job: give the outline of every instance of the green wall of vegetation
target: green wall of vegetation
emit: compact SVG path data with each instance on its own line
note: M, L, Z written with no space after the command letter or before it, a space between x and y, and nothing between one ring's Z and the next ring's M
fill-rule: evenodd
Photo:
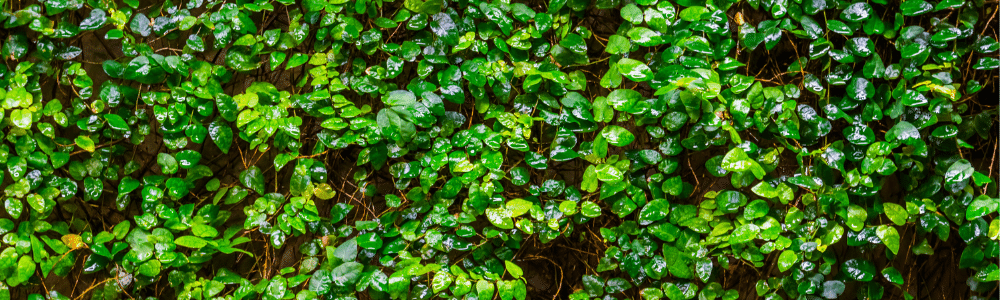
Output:
M994 299L998 296L1000 220L998 216L998 4L997 0L562 0L515 2L507 0L161 0L9 0L0 8L0 121L0 202L0 299L726 299Z

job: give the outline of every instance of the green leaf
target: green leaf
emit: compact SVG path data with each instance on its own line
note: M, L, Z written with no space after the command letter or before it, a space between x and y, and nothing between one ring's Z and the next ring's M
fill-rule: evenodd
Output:
M609 143L615 146L622 147L626 146L630 144L635 140L635 136L631 132L624 128L616 125L610 125L603 128L601 134Z
M1000 62L997 58L989 57L982 57L973 67L974 69L981 70L988 70L1000 68Z
M766 200L757 199L749 203L744 211L744 218L750 220L754 220L766 216L770 209L770 208Z
M559 210L563 213L568 216L571 216L577 213L577 208L578 210L577 204L576 202L567 200L568 201L562 201L559 205Z
M637 204L629 198L625 197L620 199L613 204L611 209L612 213L616 214L621 218L626 216L630 214L637 208Z
M16 109L11 112L10 118L12 123L16 126L23 129L30 129L32 122L32 111L25 109Z
M875 90L874 86L871 82L866 79L858 77L855 77L847 86L848 96L854 99L859 101L863 101L867 100L870 96L869 95L873 94Z
M972 267L978 265L982 263L984 258L984 253L980 247L966 247L963 251L959 260L959 268L967 268Z
M870 281L873 279L876 272L875 266L869 261L861 259L851 259L844 262L841 266L841 270L851 278L855 280L865 282Z
M175 239L175 244L181 246L189 248L198 249L205 247L208 243L207 241L201 238L193 236L182 236Z
M904 284L904 280L901 273L895 268L890 266L882 270L881 273L886 280L895 284L900 285Z
M848 208L848 216L846 224L854 231L859 231L864 228L865 222L867 219L867 211L863 208L857 205L851 204Z
M737 212L740 208L746 204L748 200L746 196L741 193L742 192L731 190L727 190L719 193L716 198L716 202L721 213L732 213ZM774 196L769 196L768 198L776 197L776 193ZM762 183L763 185L770 186L766 183Z
M382 100L386 105L395 106L408 106L413 105L416 101L416 97L414 93L407 90L397 90L390 92L384 96Z
M233 46L227 50L225 58L226 65L235 70L243 72L251 71L256 69L263 63L257 53L253 51L247 46Z
M693 22L702 20L706 16L710 14L709 10L705 7L701 6L692 6L687 8L686 8L680 12L679 17L683 20L689 22Z
M855 124L847 127L843 130L843 134L846 140L853 144L860 145L868 145L876 141L875 140L874 131L869 127L862 124Z
M798 257L793 251L789 250L784 250L780 255L778 259L778 265L780 272L784 272L788 270L798 262Z
M171 155L166 153L159 153L157 156L157 163L160 167L163 174L173 174L177 172L179 167L177 160Z
M27 202L32 209L39 214L42 215L46 214L51 211L54 205L56 204L55 201L42 197L37 194L31 194L26 197Z
M639 101L643 98L641 94L638 91L626 89L618 89L613 91L609 94L607 98L608 102L615 110L622 111L628 111L632 109L636 104Z
M934 7L929 3L922 0L906 0L901 3L900 8L904 16L916 16L931 11Z
M443 1L439 0L430 0L426 1L416 0L404 0L404 6L408 9L414 12L421 13L429 15L433 15L439 13L442 9Z
M134 32L139 34L143 36L148 36L152 33L151 19L142 13L137 13L132 19L130 23L130 29Z
M75 143L81 148L89 152L94 152L96 149L95 143L93 142L89 136L81 136L83 135L79 136L75 139Z
M184 150L176 154L176 158L179 163L180 167L186 169L190 169L198 165L202 157L201 153L197 152L193 150Z
M86 177L84 182L85 199L90 200L98 200L103 191L104 186L102 180L92 177ZM40 197L37 195L33 194L28 197Z
M485 279L481 279L477 281L475 286L479 299L493 299L495 292L495 287L493 283L489 281L483 280Z
M331 283L335 286L342 288L350 287L355 284L358 280L364 267L362 264L355 262L347 262L342 264L330 271ZM390 280L390 286L391 284L391 278Z
M749 158L743 149L738 147L730 149L723 158L720 166L727 171L736 172L742 172L751 171L755 177L759 179L763 178L765 172L758 162Z
M129 129L127 124L121 116L114 114L105 114L104 117L110 127L116 130L126 131Z
M356 239L357 245L362 247L362 248L375 250L376 249L381 249L383 244L382 240L378 233L372 232L359 235Z
M844 9L841 13L841 18L847 21L854 22L858 22L863 21L873 15L873 9L869 3L863 2L855 2Z
M597 167L595 171L597 175L598 180L606 182L620 182L624 178L624 174L619 170L613 166L605 164L602 164Z
M589 165L585 170L583 176L581 184L581 189L587 192L593 192L597 191L599 185L599 181L597 176L596 167L593 165Z
M624 7L619 11L622 18L629 22L633 24L637 24L642 23L643 19L643 13L641 9L633 3L630 3Z
M17 265L16 274L17 275L13 277L17 283L13 283L8 279L8 283L13 286L17 286L19 282L20 283L28 281L32 277L36 271L36 265L29 255L24 255L19 258Z
M510 215L510 211L506 209L501 209L487 208L486 213L487 219L495 226L501 229L510 229L514 228L514 225Z
M445 272L437 272L434 276L432 283L432 289L434 293L438 293L446 289L450 286L453 281L453 277L449 273Z
M146 56L138 56L130 61L126 66L122 76L126 79L137 81L144 84L156 84L162 82L166 79L166 71L159 64L154 61L152 61Z
M287 64L285 69L288 70L302 65L309 61L309 56L305 54L301 53L294 53L288 60Z
M660 300L664 295L661 289L657 288L645 288L639 293L642 297L642 299L653 300Z
M511 274L514 278L521 278L524 274L521 268L516 264L508 260L505 260L504 263L506 267L507 272Z
M945 181L949 184L956 184L964 182L967 182L968 179L972 177L974 170L970 162L966 160L962 159L955 162L950 166L945 174L944 173Z
M987 215L998 211L998 207L1000 207L998 199L991 198L985 195L980 195L972 201L967 208L966 215L966 220L973 220Z
M601 208L596 203L587 201L581 205L581 213L586 217L595 218L601 215Z
M876 233L879 238L885 246L886 245L894 254L898 254L900 239L899 235L897 231L894 227L886 225L881 225L876 228Z
M208 238L214 238L219 234L218 230L213 227L207 225L199 224L194 224L191 229L193 234L199 237Z
M233 134L232 130L228 124L220 119L217 119L209 124L208 129L209 136L213 139L214 142L218 147L224 154L228 154L229 148L231 147L233 138Z
M608 39L608 43L606 47L605 46L605 51L610 54L620 54L625 53L629 51L631 47L631 43L629 39L625 37L618 35L611 35Z
M666 199L659 199L647 203L639 213L639 223L644 226L651 224L662 219L666 218L669 212L670 204Z
M917 128L907 121L900 121L890 129L886 134L886 140L903 143L909 145L915 145L918 143L922 142L920 133Z
M653 76L652 70L645 64L637 60L627 58L623 58L618 61L617 66L620 73L632 81L641 82L651 80Z
M239 176L240 182L242 185L256 192L260 195L264 195L265 193L264 176L262 171L258 167L254 166L249 169L242 171Z
M822 296L827 299L838 299L845 290L846 286L843 282L838 280L839 281L828 281L824 282Z
M731 235L730 234L729 240L731 244L744 243L754 240L759 232L759 226L752 224L744 224L735 229Z
M645 27L634 27L628 31L626 35L627 35L632 42L638 45L648 47L654 47L659 45L663 43L663 37L657 32ZM620 74L616 72L615 74Z
M506 203L506 208L510 210L511 217L518 217L528 212L534 204L532 202L519 198L511 200Z
M80 30L94 30L98 29L104 25L106 21L107 17L107 13L103 10L99 8L95 8L89 12L89 16L80 23Z
M883 207L886 215L893 223L899 226L904 225L909 217L909 215L905 208L898 204L894 203L883 203Z
M271 71L273 71L284 62L287 56L288 55L283 52L272 52L269 56L269 63Z
M840 21L832 19L827 19L827 28L831 31L841 34L847 35L849 36L853 34L852 28L846 24Z
M353 261L357 258L358 250L358 243L355 238L351 238L343 242L343 243L336 247L332 255L342 261L349 262Z

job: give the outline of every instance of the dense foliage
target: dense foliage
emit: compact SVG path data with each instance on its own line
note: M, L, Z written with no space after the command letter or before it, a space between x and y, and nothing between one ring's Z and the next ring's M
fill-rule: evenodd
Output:
M231 1L6 0L0 14L2 129L0 148L4 196L0 217L0 299L209 299L524 299L528 297L572 299L905 299L938 297L997 298L1000 228L996 182L998 49L996 0L559 0L512 3L508 0L241 0Z

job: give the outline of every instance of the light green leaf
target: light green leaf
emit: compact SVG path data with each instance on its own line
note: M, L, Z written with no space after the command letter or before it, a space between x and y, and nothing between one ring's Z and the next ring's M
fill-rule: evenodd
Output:
M876 233L884 245L886 245L894 254L898 254L900 239L898 232L894 227L886 225L881 225L876 228Z
M883 203L883 207L886 215L895 225L901 226L905 224L909 216L909 215L905 208L898 204L894 203Z
M604 138L611 144L615 146L622 147L626 146L630 144L635 140L635 136L631 132L624 128L616 125L610 125L603 128L601 133Z
M523 277L523 272L521 268L516 264L508 260L504 261L506 268L507 272L511 274L514 278L521 278L522 275Z
M198 249L205 247L208 243L207 241L201 238L194 236L182 236L175 239L175 244L181 246L189 248Z
M780 272L784 272L791 268L794 264L798 262L798 257L793 251L789 250L784 250L780 255L778 259L778 265Z

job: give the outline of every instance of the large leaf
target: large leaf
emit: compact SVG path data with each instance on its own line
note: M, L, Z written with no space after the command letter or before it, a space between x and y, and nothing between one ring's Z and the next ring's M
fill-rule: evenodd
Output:
M233 133L231 127L225 122L219 119L217 119L210 123L208 127L208 131L209 135L221 151L225 154L227 154L232 144L233 138Z
M614 125L610 125L603 128L601 132L602 136L611 144L615 146L621 147L626 146L632 143L636 139L633 133L622 127Z

